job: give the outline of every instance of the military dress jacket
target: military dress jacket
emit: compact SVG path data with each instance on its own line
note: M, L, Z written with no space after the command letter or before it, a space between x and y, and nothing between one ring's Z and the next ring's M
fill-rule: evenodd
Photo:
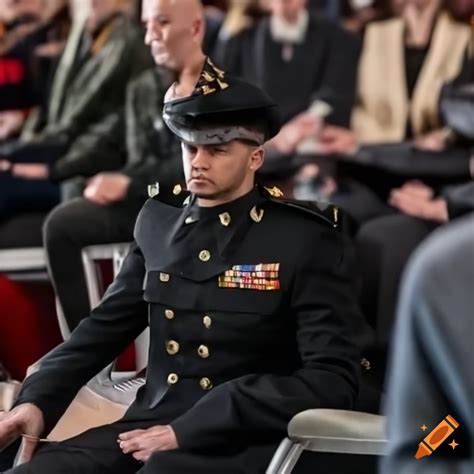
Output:
M360 320L353 293L351 273L344 234L337 230L338 211L330 205L324 213L317 208L275 198L265 189L256 186L250 193L230 203L211 208L200 208L192 195L181 208L170 205L165 192L146 202L137 220L134 244L119 274L89 318L84 319L68 340L52 352L43 360L39 371L27 378L17 403L32 402L44 412L47 432L52 428L82 385L113 359L149 325L151 333L147 379L125 417L134 420L156 420L156 424L171 424L176 434L180 449L193 451L220 448L219 452L279 441L285 436L288 421L301 410L320 407L350 409L358 392L359 352L353 333Z

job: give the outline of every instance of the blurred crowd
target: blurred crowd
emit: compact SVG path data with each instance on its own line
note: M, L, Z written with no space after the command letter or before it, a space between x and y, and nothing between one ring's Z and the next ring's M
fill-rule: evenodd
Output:
M221 68L256 84L268 92L280 105L284 127L268 146L266 163L260 177L262 182L280 186L287 195L300 199L333 202L344 211L360 264L359 280L360 303L377 336L374 378L383 378L385 357L393 325L400 278L408 258L421 241L436 228L474 209L473 157L474 149L474 16L472 0L220 0L204 2L203 51ZM94 244L131 241L136 216L147 196L147 185L154 182L173 184L182 181L180 147L161 121L162 105L169 86L193 66L189 39L183 32L192 14L183 12L162 21L162 50L150 51L141 20L141 4L132 0L90 0L84 15L78 15L68 0L0 0L0 248L46 246L51 278L71 330L90 311L80 253L83 247Z

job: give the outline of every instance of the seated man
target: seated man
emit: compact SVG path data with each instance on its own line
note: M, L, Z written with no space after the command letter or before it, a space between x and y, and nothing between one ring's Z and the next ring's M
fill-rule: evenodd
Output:
M345 236L339 229L339 214L332 206L322 212L318 207L282 200L278 189L268 189L255 185L255 174L264 161L264 143L280 131L276 106L261 90L216 69L199 80L193 95L165 104L163 118L182 142L183 163L189 196L178 186L169 190L156 184L150 187L151 196L138 216L133 247L119 274L102 301L63 344L43 359L40 369L26 380L15 408L0 419L0 446L26 434L33 445L50 431L82 385L120 353L149 324L151 335L147 380L123 419L113 424L93 429L65 442L41 447L30 462L6 472L10 474L117 473L257 473L266 467L291 418L301 410L318 407L352 408L358 392L359 353L355 334L364 327L353 296L350 259ZM170 204L179 194L185 202L177 208Z
M146 41L152 52L157 67L146 71L128 86L125 113L125 134L122 125L105 132L101 126L97 131L96 138L78 152L91 162L96 160L109 161L116 159L119 150L124 148L125 166L116 172L103 172L92 177L84 191L84 197L67 202L56 208L46 220L44 230L44 242L48 257L50 275L70 330L74 329L90 311L90 306L81 255L82 248L89 245L132 241L136 217L146 198L147 184L156 180L168 185L182 180L182 168L179 143L161 120L162 108L165 94L175 75L177 80L176 90L188 89L187 82L191 83L191 91L198 80L205 60L201 47L204 30L203 12L198 0L190 0L175 2L167 0L148 0L144 5L143 17L148 29ZM171 39L179 37L179 41L163 41L159 17L153 9L158 7L161 15L169 19L168 29Z
M75 28L72 32L56 73L48 103L48 110L41 110L44 120L30 137L23 135L20 140L3 145L0 149L0 226L7 217L26 211L47 211L59 201L59 187L57 182L78 175L88 175L91 166L70 166L81 143L87 142L87 133L100 122L104 127L119 119L115 116L124 105L126 84L132 76L150 64L149 53L143 45L140 29L131 21L123 11L129 0L104 0L91 2L91 9L84 29ZM109 163L94 163L102 169L118 169L121 165L121 155L117 154L116 161ZM88 161L94 162L91 156Z

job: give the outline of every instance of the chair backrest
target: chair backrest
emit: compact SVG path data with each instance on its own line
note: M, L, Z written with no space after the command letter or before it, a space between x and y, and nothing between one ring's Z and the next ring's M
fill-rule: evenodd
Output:
M117 275L128 253L130 247L130 243L116 243L114 244L97 245L85 247L82 251L82 257L91 307L95 307L99 304L102 294L102 283L101 278L95 263L98 260L112 260L113 264L113 273L114 277ZM136 365L137 371L140 371L146 367L148 362L149 331L147 328L137 339L135 343Z

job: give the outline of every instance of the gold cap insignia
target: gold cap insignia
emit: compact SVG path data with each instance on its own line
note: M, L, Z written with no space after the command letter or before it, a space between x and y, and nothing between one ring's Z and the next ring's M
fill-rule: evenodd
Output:
M262 221L264 215L264 211L263 209L257 210L256 206L255 206L251 209L250 214L250 216L253 221L257 223L261 222L261 219Z
M195 89L193 94L201 94L205 95L213 93L219 91L227 89L229 85L225 80L225 72L215 66L209 58L207 58Z
M271 188L265 187L265 188L267 191L272 197L279 198L284 196L284 193L277 187L275 186Z
M155 183L150 185L148 185L148 194L150 198L152 198L158 195L160 191L160 187L158 182Z

